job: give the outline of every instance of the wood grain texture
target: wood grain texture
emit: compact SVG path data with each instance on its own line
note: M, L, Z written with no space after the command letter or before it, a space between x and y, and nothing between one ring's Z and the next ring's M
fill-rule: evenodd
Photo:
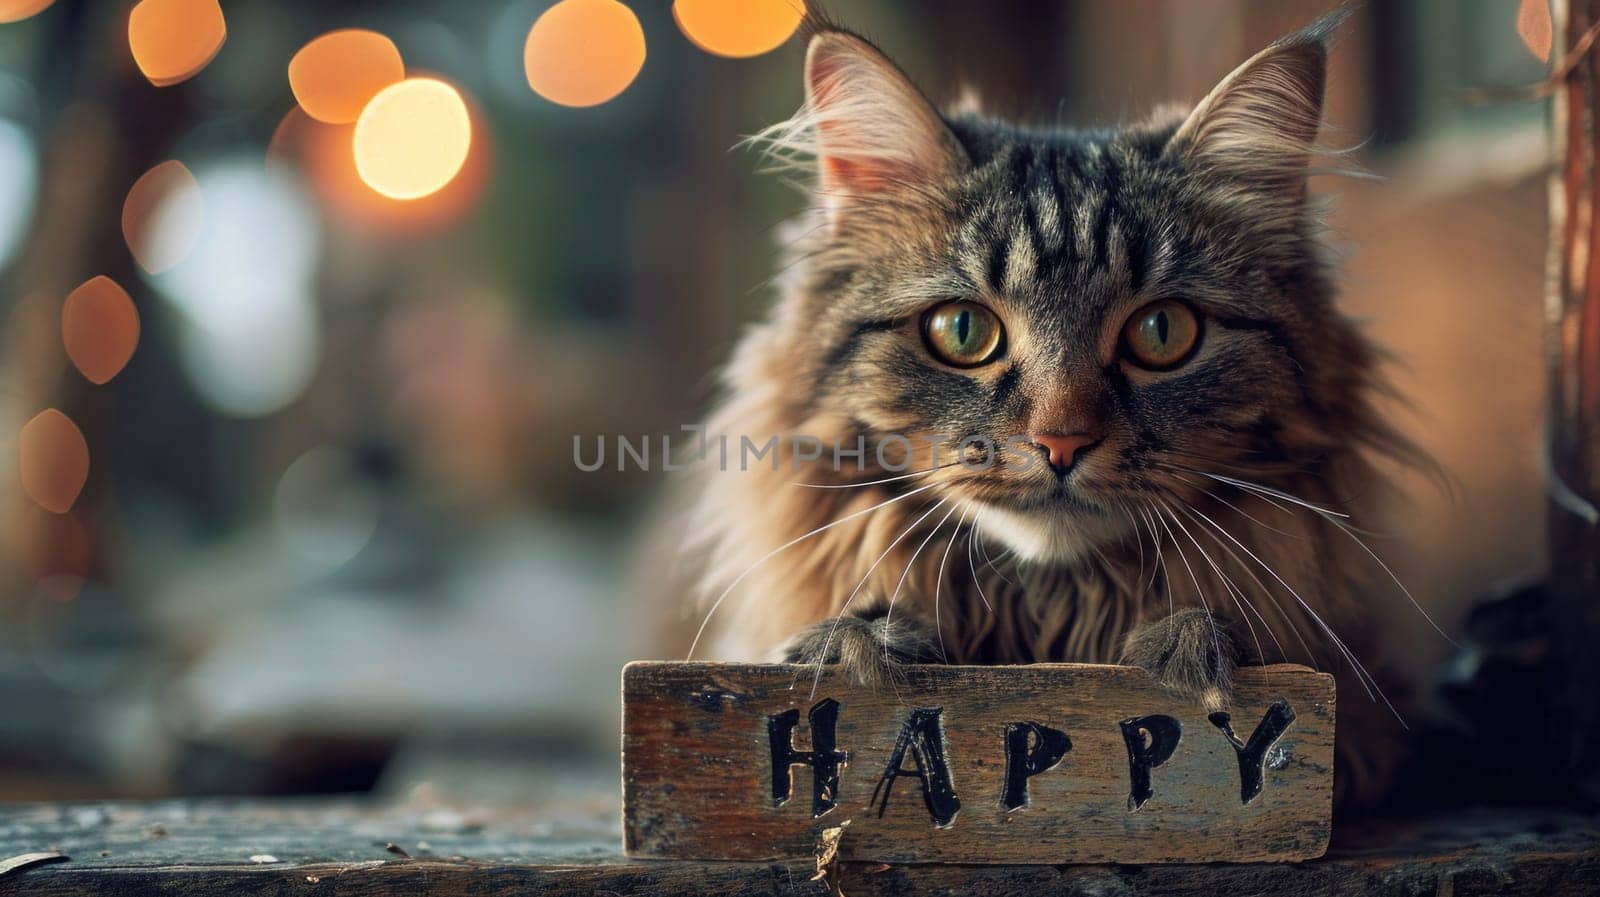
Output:
M1296 717L1278 741L1260 793L1247 804L1241 800L1241 770L1235 748L1203 711L1155 685L1136 668L1068 664L1009 667L917 666L894 692L873 693L827 669L812 696L814 669L784 665L636 663L624 669L623 771L625 848L630 857L771 860L813 856L824 830L848 823L839 847L842 860L891 862L1016 863L1151 863L1309 859L1325 853L1330 833L1335 696L1332 677L1291 665L1241 670L1232 715L1237 737L1247 742L1273 702L1287 700ZM824 699L837 700L836 749L849 755L839 772L835 806L813 819L812 768L791 766L792 796L775 806L769 718L798 710L792 743L799 750L813 747L807 714ZM908 775L880 782L909 718L936 709L951 790L960 803L948 825L936 824L939 807L925 800L920 779ZM1007 728L1016 723L1033 723L1065 732L1072 745L1058 764L1027 779L1027 805L1007 810L1002 800L1007 773ZM1180 722L1181 736L1169 759L1149 772L1152 795L1138 810L1130 809L1130 753L1121 722L1157 713ZM901 769L928 767L907 750ZM873 795L882 784L892 784L886 808Z
M390 805L351 800L185 801L131 804L44 804L0 806L0 858L57 847L68 859L0 875L0 896L53 897L242 897L397 894L445 897L636 895L679 897L744 894L789 897L908 897L919 894L1037 897L1043 894L1093 894L1113 897L1309 897L1452 895L1456 897L1552 897L1600 894L1600 834L1592 816L1553 811L1454 812L1446 816L1340 827L1327 857L1303 863L1166 865L896 865L841 863L834 885L815 879L812 859L777 862L629 861L620 856L614 793L579 802L510 807ZM247 857L269 853L277 863L250 863ZM411 854L404 858L385 848L391 842Z

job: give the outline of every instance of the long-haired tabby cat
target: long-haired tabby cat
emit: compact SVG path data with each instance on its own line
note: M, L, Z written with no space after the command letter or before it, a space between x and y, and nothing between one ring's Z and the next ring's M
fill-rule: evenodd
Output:
M758 137L777 155L814 174L814 200L794 233L778 306L744 337L722 379L726 395L706 427L725 449L697 475L692 537L720 655L834 664L869 683L890 683L901 663L1125 662L1211 709L1227 705L1237 664L1290 661L1337 671L1342 687L1340 794L1373 793L1402 730L1368 672L1376 656L1362 613L1364 575L1376 559L1362 544L1360 500L1382 492L1369 459L1410 453L1374 410L1376 351L1338 310L1306 183L1321 119L1330 18L1272 44L1236 69L1193 109L1110 130L1028 129L966 113L942 116L892 62L864 38L825 23L813 27L805 60L806 101L799 115ZM771 455L749 454L781 436Z

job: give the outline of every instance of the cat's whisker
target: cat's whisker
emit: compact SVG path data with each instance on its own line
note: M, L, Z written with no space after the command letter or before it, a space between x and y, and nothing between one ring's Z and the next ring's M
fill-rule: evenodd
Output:
M818 489L853 489L923 477L962 463L960 460L909 473L873 480L854 483L830 484L823 484L794 482L789 484L800 487Z
M967 542L967 557L973 582L986 609L992 616L994 609L982 587L976 568L974 557L974 543L977 532L977 521L975 513L969 529L969 534Z
M1320 615L1316 613L1300 594L1269 565L1235 537L1198 509L1191 509L1252 558L1266 572L1289 592L1312 619L1317 624L1352 665L1370 698L1381 699L1404 727L1408 728L1404 719L1377 683L1375 679L1349 648Z
M889 646L887 636L891 630L892 616L895 604L910 572L922 550L927 546L943 526L956 512L957 508L953 507L931 530L914 552L903 571L890 598L888 609L885 616L885 640L884 651L886 660L889 660Z
M1004 581L1015 589L1015 583L995 566L993 559L989 555L986 544L980 538L978 542L978 550L987 567L998 575ZM976 529L976 522L973 527Z
M1204 471L1192 471L1203 475L1222 483L1261 494L1269 495L1304 508L1325 517L1351 518L1349 513L1334 510L1297 497L1278 489L1223 475Z
M1205 496L1226 506L1247 519L1268 530L1284 537L1303 540L1303 536L1287 532L1267 524L1222 496L1180 473L1173 473L1174 477L1181 482L1195 489ZM1183 471L1204 475L1203 472L1186 468L1178 468ZM1267 499L1254 493L1245 494L1267 502ZM1275 507L1288 512L1287 508L1272 501Z
M1280 498L1311 511L1324 521L1337 524L1344 520L1343 525L1355 532L1374 538L1382 537L1382 534L1359 528L1347 522L1351 517L1350 513L1337 511L1304 500L1284 492L1247 481L1221 478L1210 472L1192 469L1188 472L1200 474L1225 485L1231 485L1257 497L1291 517L1295 515L1294 508L1285 505L1278 500Z
M1117 507L1129 520L1134 528L1134 540L1138 553L1138 575L1135 583L1138 588L1136 595L1143 596L1145 588L1145 563L1143 539L1143 534L1131 512L1126 506L1119 503Z
M1331 628L1303 599L1295 589L1254 551L1247 546L1213 518L1196 508L1190 507L1186 510L1197 523L1202 522L1246 554L1250 559L1287 591L1330 638L1335 646L1340 649L1344 657L1364 673L1364 667L1360 667L1354 656ZM1259 585L1263 585L1258 578L1253 577ZM1235 561L1240 560L1235 553ZM1270 589L1266 593L1270 596ZM1366 683L1362 679L1364 688ZM1368 695L1372 694L1369 688Z
M711 604L694 637L685 660L691 660L712 618L726 599L744 579L762 564L786 550L829 529L935 487L936 483L919 487L823 525L772 550L754 562L728 585Z
M1151 553L1152 557L1148 578L1144 574L1144 562L1141 558L1140 575L1138 597L1142 598L1155 588L1157 576L1161 571L1160 543L1156 533L1150 531L1151 541ZM1129 518L1134 521L1138 541L1143 552L1143 535L1148 529L1148 524L1143 522L1129 510ZM1143 509L1139 508L1141 515Z
M1131 529L1131 536L1137 550L1137 572L1134 582L1135 589L1133 593L1135 597L1141 597L1145 594L1146 566L1144 543L1144 533L1132 511L1125 505L1119 503L1115 506L1129 521Z
M994 564L1005 563L1013 569L1011 575L1020 580L1024 578L1023 560L1014 548L1006 547L994 560L991 566L1002 579L1014 587L1018 584L1000 570Z
M1188 572L1209 623L1215 649L1220 657L1222 653L1219 635L1214 616L1211 612L1198 578L1188 560L1186 555L1172 530L1168 526L1165 518L1172 516L1170 512L1161 507L1157 507L1162 526L1172 539L1174 547ZM1172 593L1169 587L1169 600Z
M938 639L941 657L945 663L949 663L948 655L943 636L942 622L940 616L940 597L945 567L952 548L958 539L961 527L965 524L969 512L963 508L962 513L943 553L935 581L934 609L935 619L935 628Z
M809 698L814 699L821 677L827 652L838 629L854 600L876 569L901 541L950 499L942 498L909 525L892 541L869 567L835 615L833 623L818 655L817 670Z
M1233 559L1243 572L1261 591L1281 619L1287 624L1306 654L1309 667L1318 668L1319 659L1299 629L1294 620L1277 600L1272 591L1230 545L1223 541L1195 516L1195 512L1179 503L1178 508L1190 517L1205 534Z
M1300 534L1290 533L1266 523L1215 492L1209 490L1201 489L1202 494L1230 508L1251 522L1273 533L1289 538L1304 541L1305 537Z
M1269 623L1243 594L1238 587L1216 562L1177 516L1173 514L1171 519L1187 537L1211 568L1238 609L1249 631L1257 649L1257 657L1265 660L1266 655L1258 635L1250 621L1249 614L1253 612L1266 629L1280 656L1284 655L1283 647Z
M1164 554L1162 550L1162 541L1154 520L1154 515L1149 504L1147 503L1139 507L1150 530L1155 544L1154 548L1157 560L1157 567L1162 575L1169 604L1169 619L1175 615L1175 601L1171 584L1172 579L1164 559Z
M1385 561L1358 536L1354 528L1337 521L1329 521L1365 551L1383 570L1432 628L1452 646L1459 650L1464 648L1444 630L1422 606Z
M1252 491L1259 490L1293 502L1315 512L1358 545L1384 572L1431 627L1448 643L1458 649L1462 648L1423 607L1388 564L1362 539L1360 535L1374 536L1378 535L1348 524L1349 514L1330 510L1298 499L1284 492L1244 481L1200 471L1195 471L1229 485Z
M1269 494L1262 493L1247 489L1243 489L1244 494L1254 496L1281 512L1287 517L1297 519L1297 510L1292 506L1284 504Z
M1195 536L1176 517L1172 520L1183 530L1195 547L1204 557L1221 580L1230 597L1245 617L1245 623L1251 631L1252 639L1255 641L1259 657L1265 658L1259 638L1245 611L1248 607L1249 613L1253 613L1267 631L1277 650L1279 656L1287 656L1282 644L1275 631L1269 622L1244 592L1215 562L1200 544ZM1290 538L1295 538L1289 534L1266 525L1247 513L1239 509L1233 504L1202 489L1203 493L1223 503L1248 519L1257 523L1267 529ZM1188 508L1181 502L1177 502L1176 507L1180 511L1188 515ZM1248 566L1240 564L1244 567L1246 573L1254 577ZM1286 618L1293 630L1293 621ZM1279 608L1280 617L1284 616ZM1196 525L1199 526L1199 522L1195 520ZM1235 555L1235 562L1239 561Z

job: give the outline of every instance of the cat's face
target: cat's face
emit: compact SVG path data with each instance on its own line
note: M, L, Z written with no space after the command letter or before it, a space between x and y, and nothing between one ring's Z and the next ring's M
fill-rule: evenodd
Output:
M1029 132L973 119L943 121L874 49L850 35L824 34L814 39L808 59L808 114L821 170L817 228L806 244L802 283L786 316L793 345L808 357L813 406L859 430L871 444L898 435L917 449L906 471L935 470L924 478L1025 559L1067 560L1133 528L1162 502L1214 488L1206 473L1245 477L1310 463L1338 441L1339 389L1354 383L1365 352L1360 339L1330 307L1305 198L1304 169L1320 116L1323 56L1320 37L1282 43L1245 63L1188 117L1104 133Z

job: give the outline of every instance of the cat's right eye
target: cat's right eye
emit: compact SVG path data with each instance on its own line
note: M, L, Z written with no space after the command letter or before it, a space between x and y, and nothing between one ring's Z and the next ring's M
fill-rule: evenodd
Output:
M1004 329L998 317L989 309L976 303L965 301L953 301L936 306L925 314L923 320L923 335L929 350L936 358L954 367L975 367L994 361L1002 351L1004 342Z

